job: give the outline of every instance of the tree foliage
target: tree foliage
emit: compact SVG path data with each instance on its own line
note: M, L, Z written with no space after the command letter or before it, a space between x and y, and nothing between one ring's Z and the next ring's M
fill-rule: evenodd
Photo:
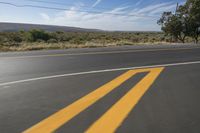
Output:
M187 0L187 1L184 5L178 6L176 11L175 13L169 12L164 12L161 17L158 21L158 24L161 25L161 30L163 30L167 35L171 35L176 41L178 39L184 43L187 36L190 37L192 37L195 41L197 44L200 33L200 0Z

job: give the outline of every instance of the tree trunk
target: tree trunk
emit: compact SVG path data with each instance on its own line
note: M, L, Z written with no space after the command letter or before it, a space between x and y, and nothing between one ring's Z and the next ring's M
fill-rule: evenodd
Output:
M197 45L198 41L198 37L195 38L195 42Z
M198 43L198 39L199 35L198 35L194 37L196 45Z
M185 43L185 37L187 36L180 37L182 36L178 37L181 42L184 43Z
M185 35L182 39L182 43L185 43L185 37L186 37Z

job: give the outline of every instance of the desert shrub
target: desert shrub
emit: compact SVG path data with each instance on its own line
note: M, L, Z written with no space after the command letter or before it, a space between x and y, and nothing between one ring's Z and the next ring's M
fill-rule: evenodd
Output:
M19 43L23 41L21 40L23 40L21 35L17 33L16 33L12 34L12 36L10 38L11 41L14 42Z
M30 31L29 31L27 36L27 40L33 42L38 41L36 40L41 40L46 41L50 39L50 37L49 33L48 33L43 30L34 29Z
M6 46L18 46L22 41L23 40L21 35L17 32L11 33L13 32L7 32L5 33L0 33L0 44Z
M0 36L0 44L3 43L3 39L4 40L2 36Z
M60 31L54 32L46 32L42 30L38 30L36 29L34 30L27 31L11 32L0 32L0 44L2 44L7 46L23 44L27 42L31 42L31 43L28 44L36 44L32 42L35 42L44 43L65 43L78 44L76 45L90 43L106 45L107 44L117 44L123 42L127 42L131 44L134 43L145 43L152 42L169 41L171 40L170 36L166 36L161 32L58 32ZM190 42L192 41L191 38L187 38L187 41Z
M139 36L140 34L141 33L137 33L135 34Z
M48 40L47 43L57 43L58 41L56 39L52 38Z
M62 31L56 31L56 34L64 34L64 32Z
M41 43L45 43L46 42L42 39L37 39L35 42Z
M160 37L160 41L165 41L165 37Z
M78 38L73 38L72 40L68 41L73 44L82 44L86 42L82 39L77 37Z
M138 43L140 41L139 38L132 38L132 40L131 38L132 42Z

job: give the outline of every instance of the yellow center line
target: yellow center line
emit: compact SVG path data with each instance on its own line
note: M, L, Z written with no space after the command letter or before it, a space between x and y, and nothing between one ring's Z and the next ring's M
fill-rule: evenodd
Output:
M74 117L102 98L130 78L136 74L142 72L151 72L141 81L140 81L138 85L124 97L123 96L122 101L120 101L113 107L114 109L111 108L111 111L108 111L108 117L107 116L107 112L105 118L104 116L91 127L88 131L89 132L95 132L100 131L104 129L106 131L110 130L114 130L123 120L124 118L137 102L139 99L153 82L162 70L164 68L149 68L147 69L142 69L130 70L121 75L113 80L98 88L92 92L81 98L70 105L52 115L33 126L25 131L23 132L26 133L50 133L55 131ZM98 125L99 121L104 123L103 126L104 125L102 129L100 129L101 125ZM108 123L107 119L111 121L112 119L112 122L115 118L116 120L115 123ZM124 108L124 110L120 110L121 114L117 113L120 108ZM110 114L109 112L113 113L114 114ZM115 116L120 116L116 119L118 117Z
M165 68L153 68L149 71L151 72L148 74L135 86L126 94L115 104L101 117L85 132L87 133L113 133L118 128L138 102L144 94L153 83L162 71ZM134 70L133 70L134 72L136 71ZM139 71L141 71L140 69Z
M76 101L70 105L54 114L47 118L30 128L23 132L26 133L48 133L53 132L64 124L66 123L81 112L86 109L93 104L106 95L127 80L133 76L137 72L129 70L131 71L128 71L111 81L92 92L87 95Z

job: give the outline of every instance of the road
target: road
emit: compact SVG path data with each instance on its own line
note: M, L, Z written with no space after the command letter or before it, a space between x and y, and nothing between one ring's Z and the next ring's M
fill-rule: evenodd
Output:
M129 46L125 47L101 48L92 49L62 50L24 52L4 53L0 53L0 133L15 133L24 132L28 133L41 132L56 132L61 133L66 132L73 133L86 132L90 133L97 132L141 133L199 133L200 131L200 69L200 46L166 46L146 47Z

